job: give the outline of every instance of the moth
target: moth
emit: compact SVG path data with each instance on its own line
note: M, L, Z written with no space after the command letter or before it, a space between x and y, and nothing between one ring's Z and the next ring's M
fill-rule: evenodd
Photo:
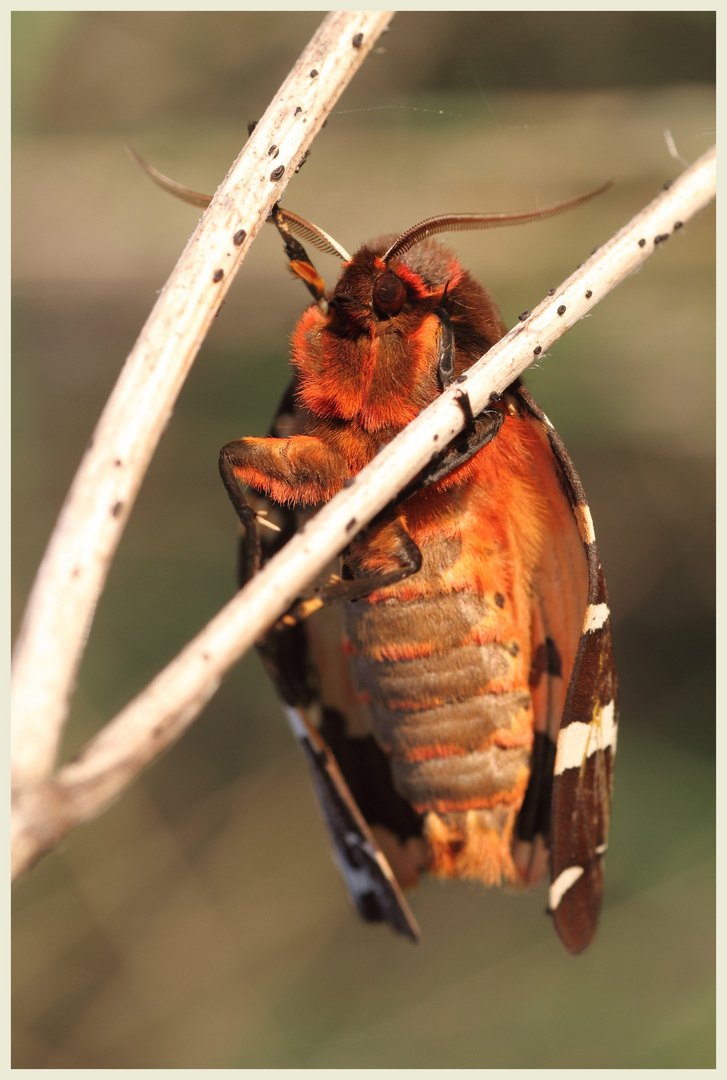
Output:
M383 512L357 534L325 578L314 584L258 644L306 759L339 866L362 918L386 923L415 942L420 932L402 893L424 874L524 889L549 874L549 911L566 950L579 954L593 938L601 908L617 733L617 694L606 587L586 497L572 461L555 429L518 379L477 417L461 394L466 427ZM577 207L600 191L541 210L512 214L450 214L428 219L398 236L378 239L350 255L322 230L278 205L272 215L285 244L288 266L313 295L292 336L292 377L267 436L236 439L223 447L219 462L222 479L241 523L239 584L247 581L319 506L329 500L397 433L504 335L505 326L491 296L433 236L449 231L535 221ZM329 292L299 240L338 257L344 265L335 287ZM147 168L159 182L199 205L207 197L188 192Z

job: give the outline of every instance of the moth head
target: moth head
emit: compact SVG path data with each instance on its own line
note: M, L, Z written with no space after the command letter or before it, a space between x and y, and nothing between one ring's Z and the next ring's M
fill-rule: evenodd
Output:
M405 267L404 256L422 242L442 233L466 230L492 228L537 222L577 208L606 191L612 185L611 180L596 190L569 200L534 210L510 212L482 213L450 213L428 218L397 236L382 253L378 251L375 267L367 268L370 278L370 305L373 313L382 320L393 318L401 312L411 294L411 281ZM346 283L349 269L357 262L364 264L369 247L364 247L352 258L345 249L319 227L276 205L272 217L283 237L290 255L288 237L293 234L310 243L319 250L339 257L348 265L334 296L345 303L351 293ZM290 259L290 267L310 288L309 277L311 264L303 251L303 259ZM322 303L324 293L322 280L318 279L321 288L316 297Z

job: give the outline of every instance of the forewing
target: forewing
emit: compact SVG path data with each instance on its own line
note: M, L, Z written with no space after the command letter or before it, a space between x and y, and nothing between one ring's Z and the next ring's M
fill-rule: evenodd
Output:
M522 387L517 392L532 415L544 426L572 510L573 520L587 563L587 597L581 620L580 634L558 730L552 733L556 742L550 825L551 877L549 904L559 934L569 952L578 953L587 947L595 931L603 895L603 857L607 847L617 726L617 689L612 650L607 591L595 541L592 520L582 485L563 443L542 411Z

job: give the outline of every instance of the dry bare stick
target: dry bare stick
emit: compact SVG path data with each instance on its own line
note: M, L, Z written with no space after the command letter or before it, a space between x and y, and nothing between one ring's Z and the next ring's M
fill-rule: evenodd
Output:
M212 621L129 705L94 738L76 760L60 771L56 779L38 786L18 803L14 823L13 869L19 874L72 827L95 816L163 749L180 736L215 690L224 674L340 550L357 530L374 515L463 427L463 415L454 398L461 387L450 387L367 466L354 481L319 512ZM500 392L621 281L715 197L716 156L713 148L588 260L523 322L518 324L469 371L466 386L475 413L487 403L492 392Z
M83 458L38 573L16 647L12 699L12 780L16 792L51 775L75 679L96 603L142 479L191 364L226 293L253 240L339 96L390 19L392 12L334 12L326 17L232 167L174 269L126 363Z

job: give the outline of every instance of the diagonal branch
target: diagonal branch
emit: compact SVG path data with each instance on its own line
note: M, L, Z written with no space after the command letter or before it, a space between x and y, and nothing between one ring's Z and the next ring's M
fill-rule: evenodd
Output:
M49 777L54 765L75 679L96 604L140 484L200 345L253 240L336 101L390 19L390 12L334 12L327 16L235 161L174 269L132 351L90 441L44 557L31 594L15 651L12 708L12 777L15 790Z
M204 629L55 779L27 788L17 800L14 819L14 870L19 874L77 824L98 815L140 771L185 730L216 689L225 673L347 543L463 426L463 414L455 399L459 387L452 387L418 417L357 476L352 484L325 506ZM636 269L688 220L715 197L716 155L713 148L630 222L468 371L466 386L475 414L485 406L492 392L500 392L622 280Z

